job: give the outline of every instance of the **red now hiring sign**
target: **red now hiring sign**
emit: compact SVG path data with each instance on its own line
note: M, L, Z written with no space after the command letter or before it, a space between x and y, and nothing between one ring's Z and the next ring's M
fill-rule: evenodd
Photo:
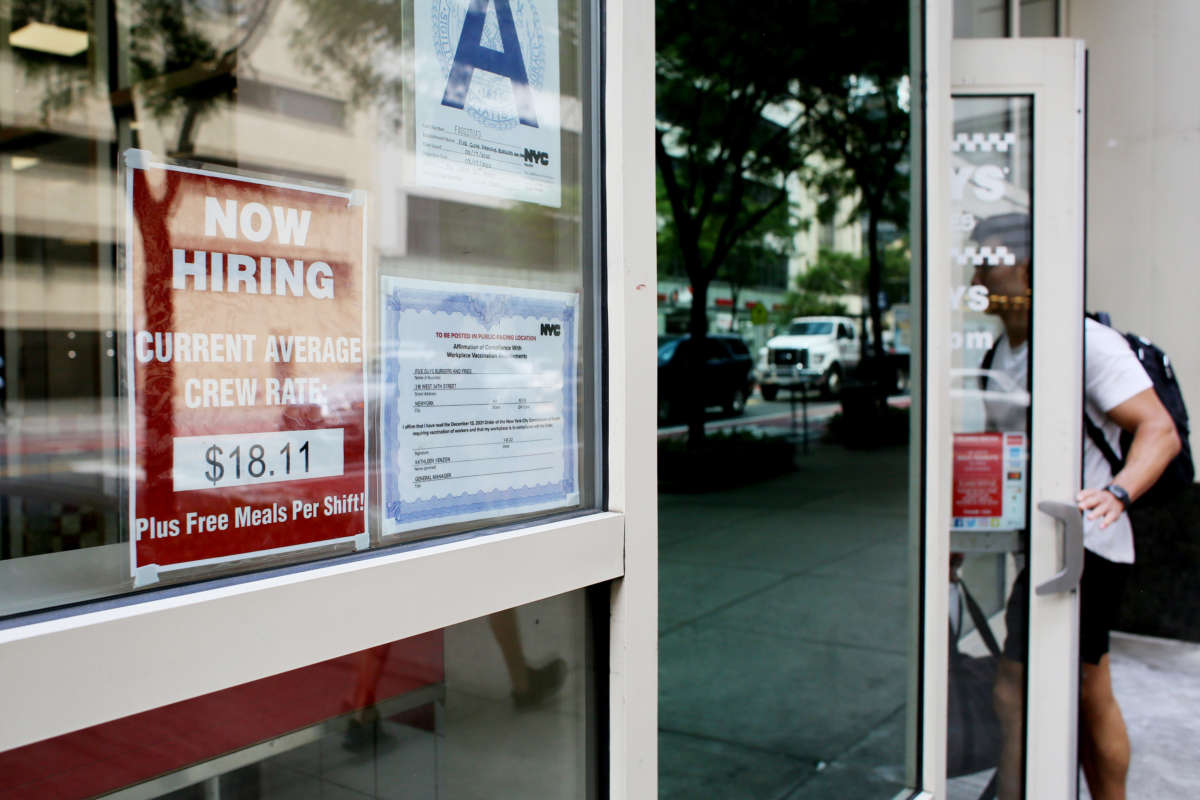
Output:
M132 568L136 584L157 581L160 572L325 545L341 540L367 546L364 381L364 208L361 193L327 191L151 162L144 150L126 153L127 214L124 256L128 325L125 360L130 397L130 498Z

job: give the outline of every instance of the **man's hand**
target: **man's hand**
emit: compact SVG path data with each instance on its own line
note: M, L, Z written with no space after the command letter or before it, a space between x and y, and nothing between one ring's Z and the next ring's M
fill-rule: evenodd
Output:
M1080 510L1086 512L1088 520L1100 519L1099 528L1104 529L1117 520L1125 510L1124 504L1106 489L1083 489L1077 496L1077 504Z

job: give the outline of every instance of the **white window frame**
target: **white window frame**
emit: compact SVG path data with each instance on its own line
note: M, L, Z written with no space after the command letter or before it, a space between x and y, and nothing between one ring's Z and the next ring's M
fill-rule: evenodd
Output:
M226 586L157 597L0 630L0 703L6 723L0 726L0 752L19 746L606 581L611 581L609 684L609 725L609 785L612 798L643 798L657 795L657 498L655 386L656 295L653 126L654 122L654 6L630 0L607 0L593 40L604 45L602 103L605 119L602 164L592 164L594 177L604 178L607 214L603 227L607 257L605 308L607 394L601 411L607 425L607 510L467 540L435 545Z
M910 713L919 716L908 725L916 734L909 744L918 751L907 761L920 767L910 782L921 800L946 797L946 742L948 634L947 566L950 556L949 535L951 506L946 495L952 476L950 392L951 356L949 348L932 346L932 337L951 331L950 233L947 215L937 213L950 205L950 144L952 140L953 118L950 91L950 54L953 31L953 0L912 0L914 74L921 78L914 81L913 141L922 143L914 152L913 174L921 177L921 191L913 191L914 253L923 253L919 276L914 269L913 318L916 323L913 372L920 379L914 383L912 417L924 426L920 444L911 448L912 475L923 475L923 482L913 482L914 502L910 503L921 537L921 608L914 634L922 655L910 666L917 678L910 682L917 694L909 703ZM913 444L918 444L918 433L914 431Z

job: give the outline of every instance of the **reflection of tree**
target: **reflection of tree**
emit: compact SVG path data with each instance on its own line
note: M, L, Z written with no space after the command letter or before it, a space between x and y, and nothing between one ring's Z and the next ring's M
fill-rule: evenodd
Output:
M883 355L880 293L885 291L886 265L880 226L887 221L901 227L907 223L908 209L907 192L909 177L907 166L909 123L908 118L904 15L875 14L873 26L864 31L882 46L871 49L872 57L861 59L860 72L818 89L823 112L813 117L823 156L836 168L824 174L821 187L828 197L857 197L854 214L866 222L867 279L864 293L868 296L875 354ZM901 293L888 292L893 299Z
M670 212L668 225L693 294L689 330L693 340L702 340L707 332L708 289L739 243L763 238L763 227L776 211L788 209L788 179L803 167L812 147L806 136L807 111L791 101L793 77L804 74L810 54L796 30L803 31L804 6L781 0L766 0L749 13L741 5L713 0L661 0L656 4L657 60L657 106L656 147L658 168ZM702 395L698 386L687 394L695 400L688 411L689 443L697 446L704 438ZM699 382L699 363L688 371ZM694 354L704 352L702 344L691 349Z
M869 291L871 268L869 258L828 250L821 250L816 263L796 279L794 288L786 297L780 321L785 322L796 316L827 314L845 315L846 306L837 299L847 295L862 296ZM884 250L881 256L882 269L881 286L892 302L907 302L909 290L909 254L905 247L892 247Z
M164 251L170 253L168 219L178 194L181 175L177 172L150 172L143 169L134 184L134 201L138 208L137 226L143 257L143 279L141 303L145 313L144 331L175 331L175 321L170 258L154 257ZM176 394L174 360L156 361L143 365L142 406L141 413L146 422L144 469L148 496L172 497L173 444L175 429L174 407ZM138 387L130 387L132 393Z
M27 76L41 79L47 86L41 100L41 111L44 118L48 118L52 112L71 107L94 86L89 70L89 49L72 57L23 48L12 48L13 60L23 68ZM17 31L33 21L75 31L88 31L91 27L91 0L13 0L11 8L11 30ZM1 11L6 4L0 4Z
M196 127L203 118L234 98L239 57L254 44L264 31L273 6L273 0L248 0L227 3L225 15L215 15L203 8L197 0L137 0L129 29L129 55L134 81L138 83L150 112L159 119L183 113L173 156L187 156L195 152ZM213 34L223 30L220 42Z
M296 58L317 77L323 79L336 78L347 83L350 102L356 106L369 105L395 110L401 107L405 85L403 81L406 26L402 4L390 0L295 0L305 17L292 33L292 48Z
M96 87L99 75L105 74L116 122L132 115L130 87L123 85L117 65L127 55L131 79L150 113L159 121L181 114L180 127L172 156L194 153L197 124L235 96L238 61L263 33L276 0L227 0L219 13L200 0L137 0L119 5L111 1L103 4L108 18L101 21L103 30L96 30L95 4L90 0L14 0L12 7L12 24L14 31L33 21L89 33L92 46L73 58L24 48L13 48L14 58L28 76L42 79L47 86L41 100L43 117L70 108ZM107 55L108 63L98 63L97 58ZM117 34L127 27L127 40Z
M872 316L878 327L878 292L883 277L878 225L886 220L901 223L905 177L900 167L907 150L908 112L901 92L907 63L907 7L868 0L807 1L761 0L750 14L742 6L718 0L658 0L657 9L657 161L671 211L668 222L694 293L690 327L693 338L703 337L706 327L707 288L741 242L764 239L764 227L775 209L787 203L789 179L802 179L820 195L856 198L867 227ZM690 413L689 438L703 437L702 408Z
M730 327L735 330L741 293L745 288L768 283L780 273L786 272L787 257L793 252L793 234L798 223L793 217L789 203L774 206L755 229L755 235L740 237L718 268L714 278L728 283L732 304ZM680 254L681 250L677 225L667 224L660 226L657 238L657 263L659 277L672 277L688 275ZM671 207L660 172L657 183L657 207L659 220L671 219ZM753 186L750 191L761 199L769 200L776 192L770 186ZM710 250L715 246L712 239L718 231L711 227L704 232L704 248Z

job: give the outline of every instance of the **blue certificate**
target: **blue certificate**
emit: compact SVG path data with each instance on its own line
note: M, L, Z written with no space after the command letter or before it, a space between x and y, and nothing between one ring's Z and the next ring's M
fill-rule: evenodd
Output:
M382 428L381 439L383 536L417 529L578 505L578 423L576 391L578 298L577 294L412 280L384 276L382 280Z

